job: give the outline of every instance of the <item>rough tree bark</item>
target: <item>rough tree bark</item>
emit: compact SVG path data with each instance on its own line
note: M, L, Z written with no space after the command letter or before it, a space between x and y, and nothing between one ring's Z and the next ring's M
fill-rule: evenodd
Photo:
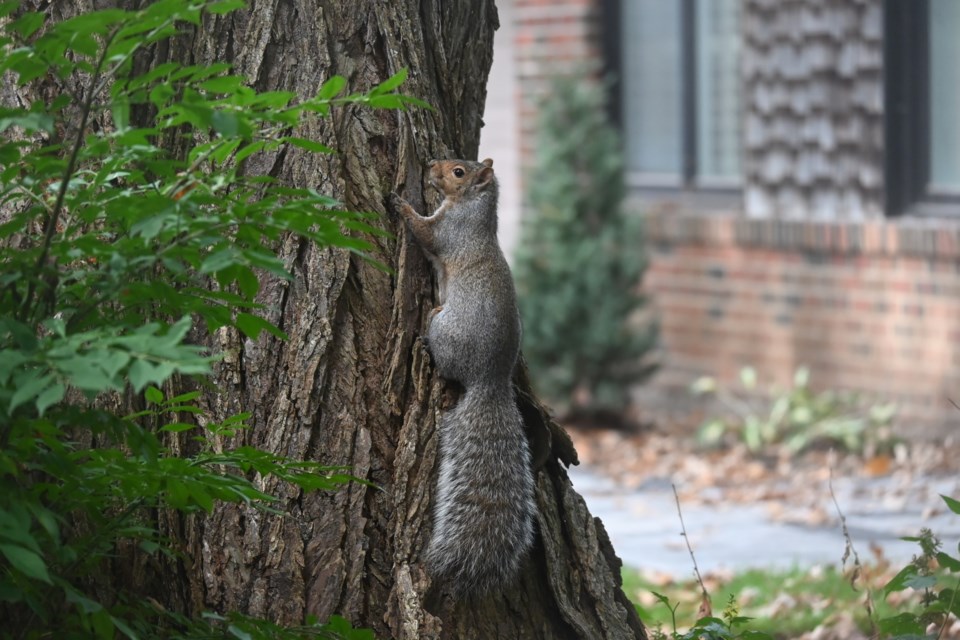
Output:
M492 1L399 0L395 1L250 0L248 10L209 18L199 30L154 53L189 63L229 62L259 90L292 90L302 96L313 95L330 75L345 75L352 90L364 90L406 67L411 73L402 91L431 103L436 110L376 111L349 105L295 133L340 150L336 156L315 156L290 148L260 159L251 170L339 197L350 209L381 212L381 224L396 237L375 239L373 258L396 269L388 274L357 256L290 239L281 250L296 280L265 282L260 297L272 320L290 336L284 343L265 337L254 343L226 330L218 334L216 348L226 354L214 376L220 393L208 395L209 409L218 418L250 410L253 429L242 436L243 442L293 457L346 466L379 488L354 483L337 492L303 494L273 482L264 488L281 496L288 515L276 516L233 505L218 506L210 517L183 520L171 515L165 525L184 553L183 561L158 566L145 559L125 565L122 578L133 588L150 588L165 605L189 612L238 610L294 624L306 616L339 614L387 639L433 638L646 638L643 627L620 588L619 563L600 522L590 516L581 497L573 491L564 467L577 459L571 443L531 394L524 370L517 374L519 399L536 456L539 517L537 543L519 583L511 591L471 603L457 603L432 587L418 561L429 534L437 457L436 423L441 404L452 401L433 372L421 338L433 299L430 266L398 220L385 211L384 196L394 189L425 211L423 163L431 157L476 157L497 13ZM116 3L103 0L27 0L57 17Z

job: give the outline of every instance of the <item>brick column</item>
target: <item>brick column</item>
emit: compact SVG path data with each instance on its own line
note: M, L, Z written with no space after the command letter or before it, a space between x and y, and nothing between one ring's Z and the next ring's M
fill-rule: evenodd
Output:
M515 0L515 52L518 78L519 142L521 167L524 171L528 167L535 142L538 108L549 87L549 80L554 76L584 68L599 69L603 62L601 40L601 4L599 0Z

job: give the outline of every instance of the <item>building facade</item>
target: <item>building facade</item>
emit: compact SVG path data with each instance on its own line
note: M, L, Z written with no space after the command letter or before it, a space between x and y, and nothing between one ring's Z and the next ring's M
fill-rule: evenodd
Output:
M552 75L584 64L614 72L610 111L621 127L632 201L646 217L651 263L646 282L660 318L663 352L661 373L642 393L641 401L655 411L675 407L681 390L702 374L733 382L744 365L756 367L761 379L786 386L799 366L809 366L814 387L857 390L899 403L901 428L934 434L950 431L960 416L952 401L960 402L960 1L946 0L515 0L503 18L512 20L517 82L521 166L532 150L537 107Z

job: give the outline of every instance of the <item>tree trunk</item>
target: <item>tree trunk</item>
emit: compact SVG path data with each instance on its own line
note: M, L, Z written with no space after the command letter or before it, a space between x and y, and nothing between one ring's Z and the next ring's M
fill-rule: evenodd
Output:
M428 210L422 166L427 159L441 157L476 158L497 14L492 0L419 0L330 2L321 0L250 0L248 10L208 18L192 37L179 37L155 53L195 65L227 60L259 90L291 90L303 97L315 94L325 79L337 73L347 78L350 91L363 91L405 67L411 72L401 91L429 102L436 110L374 111L357 104L341 107L294 133L338 149L338 155L318 156L291 147L260 159L246 169L338 197L349 209L381 213L381 225L396 236L376 239L372 257L395 270L389 274L358 256L290 238L280 251L296 278L291 282L265 279L259 298L269 318L290 336L286 342L263 336L255 343L227 330L216 334L216 348L225 355L215 374L218 394L205 394L215 419L250 410L252 429L223 446L249 444L295 458L345 466L377 487L353 483L338 491L305 494L270 480L263 488L282 497L282 517L226 503L203 519L165 515L167 532L180 545L184 559L159 567L142 560L125 568L130 585L152 583L165 605L187 612L238 610L287 623L339 614L385 638L646 638L643 627L620 587L619 564L603 528L572 489L564 467L577 459L571 443L532 396L525 371L517 373L518 397L534 451L539 519L537 542L518 583L507 592L460 604L432 586L419 561L430 531L437 462L437 418L447 396L421 340L433 302L431 267L400 221L385 211L385 195L396 189L421 210ZM96 0L57 0L49 10L58 15L100 7Z

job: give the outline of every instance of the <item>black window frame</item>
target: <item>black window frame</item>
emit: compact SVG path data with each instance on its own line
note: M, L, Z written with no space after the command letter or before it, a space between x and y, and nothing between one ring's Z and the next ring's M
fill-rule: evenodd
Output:
M681 121L681 169L676 180L661 180L626 170L627 183L631 191L645 200L678 200L703 208L735 208L741 205L745 179L745 165L742 154L741 175L737 180L704 180L698 174L697 151L697 114L698 98L696 69L697 49L695 0L680 0L679 36L681 43L681 102L683 110ZM602 26L605 37L603 49L604 68L609 79L609 111L612 119L622 130L625 117L622 90L623 77L622 20L621 3L633 0L602 0Z
M930 148L931 144L929 0L884 0L884 85L886 212L888 216L960 217L960 194L930 192L927 187L930 176Z

